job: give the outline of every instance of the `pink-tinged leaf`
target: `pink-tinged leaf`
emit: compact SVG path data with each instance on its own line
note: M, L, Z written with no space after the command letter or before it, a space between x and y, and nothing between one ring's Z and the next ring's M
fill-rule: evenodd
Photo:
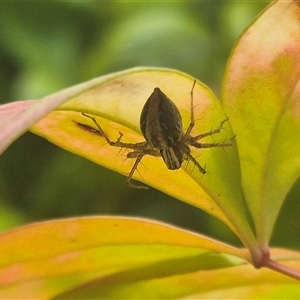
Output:
M207 237L162 223L145 219L120 217L85 217L43 222L24 226L0 235L0 299L47 299L51 298L64 299L173 299L184 298L191 299L224 298L229 297L250 299L270 297L279 298L285 293L286 298L291 298L300 293L300 286L298 281L278 273L266 269L256 270L247 261L251 260L248 250L235 248ZM272 257L289 267L300 270L300 253L281 249L272 249Z
M297 299L300 292L300 286L298 281L293 279L266 269L257 270L248 264L235 260L223 255L208 253L200 255L197 260L181 260L185 264L185 268L179 263L176 268L177 261L174 260L155 265L149 265L144 268L133 268L129 270L112 274L89 282L57 296L53 299L135 299L244 299ZM275 255L281 257L281 252L286 253L285 257L279 259L291 268L295 268L300 270L300 257L299 253L278 249L274 249ZM216 269L212 266L217 262L223 267ZM190 268L193 263L199 270L193 270ZM158 269L155 277L153 270ZM174 272L169 272L171 268Z
M108 75L85 82L84 82L45 97L37 101L32 100L22 101L6 104L0 106L0 123L1 127L0 138L0 155L20 136L27 131L29 127L58 107L79 93L81 93L87 90L103 81L108 80L112 75Z
M91 217L87 218L78 218L45 222L28 225L0 235L0 299L15 299L23 297L34 299L42 299L49 298L87 283L94 280L101 280L108 281L115 276L132 273L127 279L129 285L139 277L152 275L148 278L151 287L151 277L158 279L161 276L172 278L171 274L184 274L201 270L223 268L243 264L250 258L247 250L232 247L207 237L162 223L144 219L120 217ZM240 259L234 258L230 255L240 257ZM178 288L184 290L184 286Z
M245 197L254 222L260 246L267 250L268 244L277 216L287 193L300 174L300 87L298 83L300 78L300 1L275 1L244 33L239 40L228 62L223 83L223 101L224 107L229 116L234 131L237 136L237 144L240 160L242 176L242 185Z
M22 101L14 102L2 105L0 105L0 124L1 128L0 137L0 154L4 152L9 145L15 141L21 134L28 130L28 127L32 124L28 118L23 117L25 112L37 102L33 100Z
M113 74L109 77L93 79L99 83L71 98L67 103L32 127L32 131L67 150L83 156L106 167L127 175L132 167L132 159L126 159L127 150L109 146L92 121L81 113L84 112L97 117L97 121L112 141L116 141L119 136L119 131L123 133L122 142L136 143L146 141L140 132L139 121L142 109L155 87L159 87L178 107L182 115L184 130L189 126L191 115L191 98L190 93L193 85L194 79L187 75L174 70L149 68L139 68ZM240 173L236 150L233 146L228 148L193 149L192 154L202 166L206 166L207 174L203 175L191 162L185 162L179 170L168 170L162 159L157 157L145 156L134 175L134 178L169 194L179 199L204 210L216 217L229 226L240 238L247 247L254 248L256 244L245 214L243 198L240 186ZM196 135L218 128L226 116L214 94L204 85L197 82L194 91L194 110L196 123L192 133ZM211 137L204 138L201 142L210 143L229 141L233 137L229 122L225 122L223 131Z

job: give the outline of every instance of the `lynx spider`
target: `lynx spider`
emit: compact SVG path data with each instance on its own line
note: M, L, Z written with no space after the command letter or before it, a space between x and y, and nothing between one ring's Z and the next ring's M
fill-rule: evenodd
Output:
M183 160L191 160L201 173L205 175L206 171L191 154L190 146L200 149L201 148L224 147L233 145L233 137L230 142L216 143L200 143L199 140L218 133L222 130L224 124L228 119L223 120L217 128L208 132L191 137L191 132L195 124L193 100L193 93L196 82L195 79L190 93L191 99L191 118L190 123L185 133L183 132L181 115L177 107L157 86L146 102L142 110L140 121L140 128L146 141L137 143L125 143L121 141L123 135L120 131L117 141L111 141L102 129L95 117L82 113L86 117L91 119L103 137L110 146L119 147L134 150L127 154L127 158L136 158L133 166L127 177L126 182L130 187L146 189L149 187L141 185L136 185L131 182L133 175L142 159L144 155L149 155L158 157L162 157L168 169L175 170L181 167Z

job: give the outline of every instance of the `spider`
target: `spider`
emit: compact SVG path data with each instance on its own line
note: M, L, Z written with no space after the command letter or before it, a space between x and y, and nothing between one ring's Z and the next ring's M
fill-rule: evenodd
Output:
M200 143L200 139L219 133L223 127L223 125L228 119L223 120L218 128L202 134L191 136L191 132L195 124L193 101L193 91L196 83L195 79L190 93L191 99L191 118L190 123L185 133L183 131L181 114L176 106L157 86L146 102L142 110L140 118L140 128L145 140L144 142L134 143L125 143L121 141L123 134L121 133L116 141L111 141L98 123L95 117L82 113L86 117L91 119L96 126L100 133L105 139L110 146L125 148L134 150L127 154L127 158L136 158L135 162L125 182L131 187L145 189L149 188L142 185L136 185L131 182L133 175L142 159L144 155L149 155L162 158L168 169L172 170L176 170L180 168L184 160L191 160L201 173L205 175L206 171L191 154L190 146L197 148L205 148L233 146L233 138L230 142L216 143Z

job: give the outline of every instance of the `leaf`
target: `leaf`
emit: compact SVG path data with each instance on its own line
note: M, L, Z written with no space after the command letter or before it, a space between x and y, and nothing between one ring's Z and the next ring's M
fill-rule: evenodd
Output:
M55 144L113 170L127 174L132 169L132 161L126 158L126 152L108 145L103 137L99 136L97 129L90 119L82 115L82 112L97 116L97 121L111 140L115 141L119 136L119 131L123 133L122 141L133 143L145 141L140 132L139 125L140 114L143 106L155 87L159 87L174 102L181 112L185 130L190 122L190 94L194 79L187 75L174 70L149 68L137 68L113 74L108 77L93 79L94 85L86 83L91 88L69 98L71 100L31 128L33 132L46 138ZM204 176L190 163L185 163L180 170L172 171L167 169L161 158L146 156L135 173L134 178L144 182L179 199L204 210L216 217L226 224L251 248L255 243L253 235L245 216L243 198L240 186L240 173L236 149L229 147L223 150L219 148L198 150L191 151L202 166L207 165L208 174ZM210 90L198 81L194 90L194 108L196 123L193 133L197 134L206 132L219 127L221 122L227 118L218 101ZM227 121L223 130L212 138L206 138L204 142L224 141L234 136Z
M237 145L240 159L242 178L242 188L255 225L258 241L262 248L266 249L278 214L287 193L300 174L300 141L298 137L300 129L300 88L299 84L300 74L300 6L299 1L275 1L245 32L239 40L229 60L225 73L223 84L223 101L224 107L229 116L233 129L237 136Z
M22 117L24 115L24 111L27 111L31 106L35 104L35 101L26 100L28 101L19 101L2 105L0 107L0 123L1 127L0 138L0 154L5 151L8 146L18 138L21 134L25 132L32 123L27 124Z
M57 93L52 94L43 98L38 101L31 100L19 101L3 105L0 108L1 125L0 140L0 155L19 137L32 125L62 104L79 93L81 93L99 83L99 79L94 79L63 90ZM101 77L100 81L104 81L111 77L111 75Z
M138 269L130 269L127 271L117 273L110 276L92 281L72 290L61 294L54 298L55 299L129 299L210 299L297 299L300 289L299 282L290 278L275 273L268 270L255 270L252 266L237 262L223 255L206 253L193 259L184 261L186 269L181 265L178 265L179 272L174 268L172 273L169 273L171 268L177 263L174 261L157 265L151 265L141 271ZM299 253L289 252L289 256L294 258L286 263L290 267L299 269L300 266ZM214 263L219 264L220 268L216 269L210 268ZM190 267L193 264L197 266L197 271ZM158 266L160 270L153 270ZM278 248L278 253L282 250ZM153 275L155 271L156 276Z
M245 296L277 294L281 288L288 289L291 295L299 293L300 287L297 281L268 270L256 270L244 260L251 260L246 250L232 247L201 235L161 223L144 219L120 217L86 217L44 222L24 226L0 235L0 297L8 299L25 297L35 299L48 299L54 297L61 299L123 299L146 298L159 299L200 296L204 298L211 293L219 298L225 290L229 295L239 294L247 287ZM275 250L274 257L300 270L300 254L291 251Z

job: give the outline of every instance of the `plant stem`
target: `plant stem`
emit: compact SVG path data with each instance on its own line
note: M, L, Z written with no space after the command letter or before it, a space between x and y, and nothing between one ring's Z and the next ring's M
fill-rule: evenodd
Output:
M264 267L268 268L275 271L293 278L300 281L300 273L298 270L292 269L284 265L280 264L280 263L269 258L268 259L264 261Z

